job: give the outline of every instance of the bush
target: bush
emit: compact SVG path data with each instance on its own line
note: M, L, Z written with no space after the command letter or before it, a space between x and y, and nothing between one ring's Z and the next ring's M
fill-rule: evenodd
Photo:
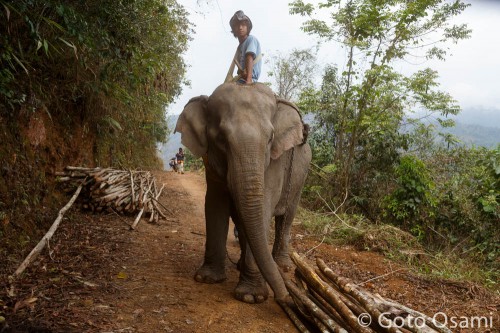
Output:
M435 187L425 163L420 160L416 157L411 155L406 155L401 158L399 164L395 169L396 183L397 185L391 194L387 195L384 199L387 215L391 217L397 223L412 231L416 236L420 238L423 232L420 227L431 217L436 206L436 201L433 196L432 191Z
M437 186L435 190L439 202L435 211L434 225L437 232L444 234L452 246L459 248L464 252L474 251L480 253L486 262L498 266L498 260L500 252L500 231L498 227L500 216L500 145L496 149L476 148L459 148L449 151L439 151L429 160L429 164L433 171L433 177Z

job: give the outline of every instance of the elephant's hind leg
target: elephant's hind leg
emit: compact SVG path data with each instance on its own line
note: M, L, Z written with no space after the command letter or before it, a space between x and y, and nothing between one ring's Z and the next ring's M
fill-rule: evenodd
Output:
M294 267L289 255L289 243L291 224L294 217L292 213L292 217L287 215L286 222L283 215L275 217L275 238L272 251L273 257L278 266L284 271L287 272L291 270Z

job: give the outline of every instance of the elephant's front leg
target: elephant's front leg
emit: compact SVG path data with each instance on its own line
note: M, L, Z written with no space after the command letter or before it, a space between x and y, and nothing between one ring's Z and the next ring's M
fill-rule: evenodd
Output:
M229 213L230 199L226 190L222 187L220 183L213 181L207 177L207 190L205 200L206 239L204 263L198 270L195 275L195 280L199 282L208 283L217 283L226 280L225 266L226 245L229 221Z
M238 225L240 247L242 251L238 266L240 273L239 281L234 291L236 299L248 303L260 303L266 300L270 294L266 282L262 276L246 240L246 236L245 231L236 213L234 211L232 214L233 221Z

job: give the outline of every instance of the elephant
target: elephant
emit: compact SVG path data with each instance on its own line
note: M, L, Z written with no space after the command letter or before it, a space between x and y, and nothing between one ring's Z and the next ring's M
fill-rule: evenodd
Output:
M206 239L204 261L195 274L195 281L206 283L219 283L226 279L225 267L226 245L230 216L238 229L241 255L238 266L240 272L239 281L234 292L235 298L246 303L260 303L270 297L266 281L273 291L275 300L285 302L290 300L280 269L286 271L292 264L289 255L290 231L311 160L311 148L306 141L308 125L304 124L297 108L294 104L278 98L269 87L261 83L246 85L235 83L224 83L216 88L210 97L204 95L193 98L186 104L177 121L175 132L181 132L181 143L197 157L203 157L207 186L205 205ZM275 219L275 238L272 251L268 245L268 235L273 215Z

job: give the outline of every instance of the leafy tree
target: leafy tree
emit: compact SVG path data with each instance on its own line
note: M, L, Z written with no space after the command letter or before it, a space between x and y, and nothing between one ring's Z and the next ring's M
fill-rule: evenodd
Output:
M444 118L459 112L459 107L450 95L438 90L437 72L429 68L419 70L408 76L393 69L397 64L418 52L424 57L444 59L446 55L445 42L468 38L470 33L466 25L450 25L450 20L461 13L468 6L460 1L424 0L386 0L333 0L314 5L298 0L290 4L290 13L301 15L308 18L302 27L305 32L327 41L340 43L347 53L345 68L341 73L336 67L327 67L321 89L303 94L301 103L315 114L317 132L322 139L328 140L331 153L319 155L332 157L332 161L317 161L337 166L331 182L339 198L346 196L354 203L361 207L370 215L376 216L379 199L383 198L387 179L402 150L408 149L412 142L408 133L402 130L405 124L417 122L411 115L424 110L439 118L444 127L453 124ZM320 19L327 10L330 21Z
M273 84L275 87L276 94L281 98L292 101L295 101L302 91L312 87L315 74L317 68L315 51L311 49L294 49L287 57L279 53L271 57L271 71L267 74L274 80Z

